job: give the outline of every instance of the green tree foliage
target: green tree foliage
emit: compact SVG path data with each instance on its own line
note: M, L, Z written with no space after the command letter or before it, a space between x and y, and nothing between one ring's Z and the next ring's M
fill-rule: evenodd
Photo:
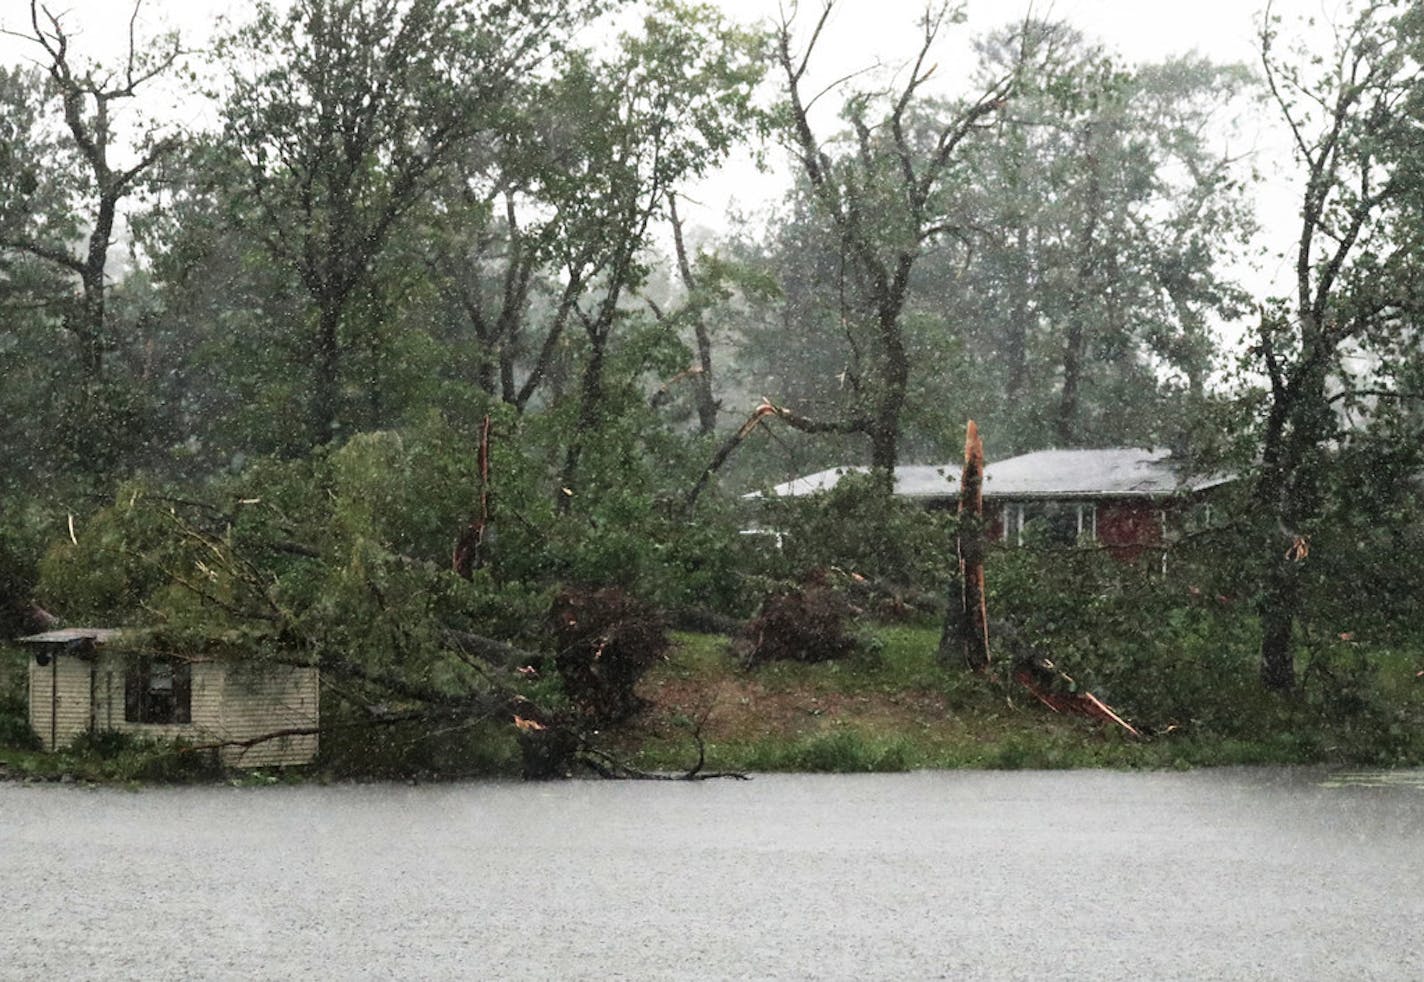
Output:
M1279 18L1268 15L1261 32L1262 64L1274 103L1292 133L1303 184L1300 233L1294 251L1294 293L1264 303L1253 356L1270 384L1262 404L1261 461L1255 500L1263 519L1262 678L1268 688L1288 691L1295 683L1292 636L1302 611L1303 583L1312 540L1326 513L1326 478L1332 467L1330 448L1345 435L1337 405L1411 396L1397 383L1409 380L1418 357L1398 357L1417 348L1420 191L1417 157L1421 72L1419 55L1424 19L1416 5L1373 1L1359 6L1337 25L1334 49L1327 58L1283 47ZM1364 347L1395 357L1402 375L1381 360L1373 370L1379 385L1363 384L1346 365L1349 354ZM1352 506L1356 495L1346 490L1343 505Z
M583 348L574 427L561 472L561 490L578 487L581 457L588 439L602 424L607 357L614 330L627 317L619 302L645 279L644 250L652 221L666 214L667 201L680 185L705 174L747 136L756 121L751 99L760 77L760 36L731 27L709 8L660 3L643 22L641 33L623 36L619 51L605 63L588 57L574 58L545 100L558 124L551 136L558 164L543 175L540 184L553 199L563 202L554 258L566 281L589 284L588 296L574 300L574 313L583 330Z
M76 30L66 19L33 2L29 6L29 30L15 34L32 45L40 69L0 70L0 232L0 303L21 313L6 329L0 355L24 363L15 374L19 394L48 410L33 421L55 436L50 454L52 463L98 475L135 463L156 412L131 368L142 359L140 326L113 303L111 247L122 226L121 208L150 189L155 170L179 147L180 137L162 124L122 111L147 96L163 77L179 73L183 54L176 34L144 40L131 32L127 54L111 66L95 64L73 48Z
M1208 325L1239 314L1244 297L1223 271L1252 227L1238 163L1214 147L1211 136L1244 107L1245 70L1190 58L1132 68L1061 23L1030 23L995 33L979 45L985 85L1014 74L1013 92L962 148L942 187L930 201L939 220L937 236L924 243L909 280L899 325L909 364L900 431L905 448L918 460L945 460L944 435L978 418L999 455L1052 445L1176 442L1187 407L1198 409L1215 349ZM775 270L783 291L774 302L761 305L744 350L744 366L759 391L771 391L812 418L831 417L866 375L874 345L841 310L858 291L853 260L809 185L801 184L764 244L751 244L749 260ZM926 98L904 124L913 133L935 133L955 119L961 108ZM857 457L854 446L840 440L824 450L826 464ZM891 205L880 201L864 211L879 218ZM869 127L872 148L883 136L883 125ZM854 186L875 185L866 172Z
M905 316L911 293L911 277L924 254L959 229L948 207L959 161L970 136L1001 107L1012 91L1017 65L987 82L979 94L929 114L924 87L934 73L933 51L942 29L961 18L961 7L950 3L927 5L920 23L921 43L908 68L905 82L886 91L858 90L847 96L841 113L849 129L826 142L814 132L810 110L816 97L802 91L812 54L835 4L825 2L803 51L795 51L790 20L783 19L778 32L776 57L785 83L783 130L797 166L812 224L827 231L824 266L834 274L834 303L821 302L823 335L843 339L849 357L838 378L848 403L831 419L788 421L811 432L858 433L869 438L871 463L888 495L891 472L898 462L901 422L910 388L912 357ZM829 390L830 378L819 381Z
M482 153L477 137L496 134L513 89L545 61L587 10L587 4L369 0L300 0L283 11L269 3L258 4L249 22L221 45L218 52L230 69L224 104L224 140L231 149L232 219L262 244L272 261L296 277L308 302L300 330L310 380L310 441L323 444L351 421L350 373L343 366L371 328L355 309L373 285L393 235L436 184L442 167L456 156Z
M996 138L974 144L970 190L961 197L977 248L961 270L939 268L934 283L958 277L971 306L962 331L987 384L983 395L1012 432L1012 448L1146 442L1167 438L1186 397L1201 399L1214 352L1208 324L1238 316L1245 298L1223 273L1253 228L1238 162L1224 153L1233 115L1244 107L1246 70L1190 57L1130 68L1062 23L1033 24L1045 56L1023 69L1014 101L995 117ZM987 71L997 72L1017 58L1017 37L1008 33L990 38L980 49Z
M387 726L525 725L523 742L588 701L558 679L556 650L580 644L568 676L600 688L605 626L560 641L548 617L555 594L608 599L608 609L748 616L772 585L826 567L856 602L883 586L914 608L939 589L952 555L950 515L886 506L887 472L904 455L945 460L944 435L979 416L996 455L1046 444L1248 436L1242 414L1260 415L1259 559L1219 549L1198 580L1260 578L1269 681L1289 678L1278 652L1306 604L1316 677L1356 678L1342 633L1413 624L1399 597L1418 583L1418 561L1369 566L1379 552L1418 555L1420 213L1420 11L1383 0L1364 6L1332 62L1282 56L1273 20L1262 35L1268 82L1296 137L1306 183L1295 296L1266 304L1253 358L1269 389L1206 412L1210 324L1241 305L1221 266L1249 224L1234 166L1208 140L1243 89L1242 72L1190 58L1133 67L1061 25L1030 22L984 40L973 95L932 96L936 41L960 16L955 3L929 4L904 71L884 85L843 86L839 130L826 140L807 68L833 4L821 4L798 51L787 21L770 36L732 24L707 5L666 0L261 0L207 53L221 125L190 138L135 112L186 57L170 37L141 42L109 72L80 60L69 25L34 4L25 36L39 68L0 68L0 620L18 631L32 599L70 620L134 624L235 657L319 665L346 718ZM1004 593L1029 605L1028 630L1076 657L1108 687L1169 686L1143 712L1181 716L1225 663L1149 662L1121 639L1166 624L1151 654L1224 642L1225 629L1176 581L1135 588L1106 566L1080 571L1061 597L1005 559ZM775 225L700 252L678 204L728 154L770 131L791 151L796 183ZM737 444L788 424L804 431L744 467L766 476L785 452L795 473L865 452L876 473L817 502L775 502L762 517L775 535L745 535L744 503L701 492ZM776 398L703 464L727 392ZM629 682L657 654L660 633L650 613L626 675L618 671L610 720L634 709ZM450 554L474 518L483 532L477 561L462 567ZM782 104L770 114L758 102L766 70L780 76ZM551 769L579 742L567 733L544 744ZM480 466L484 418L490 418L489 469Z

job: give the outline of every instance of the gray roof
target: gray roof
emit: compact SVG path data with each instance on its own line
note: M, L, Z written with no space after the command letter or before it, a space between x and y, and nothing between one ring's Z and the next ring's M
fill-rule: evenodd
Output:
M1185 479L1167 449L1107 448L1037 451L989 464L985 469L984 494L988 498L1160 497L1188 491L1198 491L1227 482L1230 478L1223 475Z
M49 644L68 644L86 642L96 645L101 645L112 640L123 632L119 629L77 627L52 630L17 639L22 643Z
M1158 497L1203 490L1232 480L1227 474L1185 478L1167 449L1105 448L1037 451L988 464L985 469L984 496L990 499L1102 497ZM959 464L944 465L904 465L895 470L895 495L908 498L939 498L958 494ZM844 474L869 472L864 465L831 468L776 485L767 492L767 497L799 497L831 490ZM758 490L743 496L750 499L764 496Z
M900 497L915 498L949 497L957 494L960 469L956 464L941 465L903 465L895 468L895 494ZM776 485L766 492L766 497L797 497L830 491L846 473L868 473L870 468L863 466L844 466L825 470ZM743 496L747 498L763 498L763 492L755 491Z

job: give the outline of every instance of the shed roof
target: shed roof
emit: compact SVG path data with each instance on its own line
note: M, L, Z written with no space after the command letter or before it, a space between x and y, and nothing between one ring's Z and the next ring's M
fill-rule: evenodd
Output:
M1199 491L1231 480L1224 475L1190 478L1183 475L1178 464L1167 450L1134 448L1042 450L991 463L985 467L984 494L988 498L1163 497L1186 491Z
M86 642L96 645L102 645L112 640L122 633L122 629L108 628L73 627L46 631L18 639L21 643L44 644L70 644Z
M950 497L957 493L960 469L956 464L940 465L902 465L895 468L894 494L899 497L916 498ZM863 466L845 466L824 470L776 485L766 492L754 491L747 494L745 498L774 497L797 497L828 491L835 487L843 476L849 473L868 473L870 468Z

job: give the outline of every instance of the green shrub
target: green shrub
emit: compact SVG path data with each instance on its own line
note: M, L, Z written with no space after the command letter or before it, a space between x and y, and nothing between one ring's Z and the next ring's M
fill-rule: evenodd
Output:
M813 570L835 567L880 581L937 593L942 590L954 559L954 512L928 510L920 504L887 497L871 476L856 473L844 475L829 493L800 498L765 501L761 524L780 533L782 549L770 557L775 565L765 572L772 576L796 578Z
M23 750L39 749L41 743L29 724L27 654L0 644L0 747Z

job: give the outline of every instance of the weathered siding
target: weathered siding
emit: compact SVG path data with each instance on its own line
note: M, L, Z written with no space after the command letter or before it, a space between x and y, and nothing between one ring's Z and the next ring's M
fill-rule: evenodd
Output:
M222 728L228 740L247 740L281 731L316 728L318 721L319 686L317 669L266 665L259 667L232 665L227 667L222 704ZM314 734L279 736L247 747L229 747L224 752L224 762L237 766L252 767L308 763L316 756L319 738Z
M89 662L70 653L51 654L49 665L39 665L34 654L29 657L30 722L45 750L51 751L67 746L74 738L89 730L91 715L90 690L91 678Z

